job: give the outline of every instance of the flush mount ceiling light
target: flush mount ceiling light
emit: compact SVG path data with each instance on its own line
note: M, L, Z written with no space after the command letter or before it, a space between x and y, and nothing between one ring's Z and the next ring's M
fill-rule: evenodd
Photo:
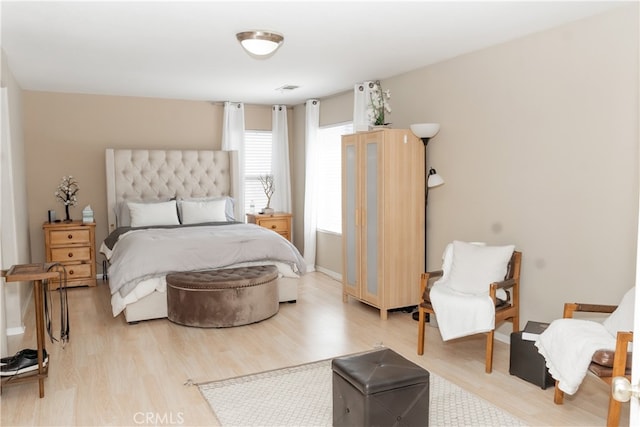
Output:
M237 33L236 36L241 45L249 55L258 58L266 58L272 55L282 44L284 40L283 35L273 32L261 30L254 31L248 31Z

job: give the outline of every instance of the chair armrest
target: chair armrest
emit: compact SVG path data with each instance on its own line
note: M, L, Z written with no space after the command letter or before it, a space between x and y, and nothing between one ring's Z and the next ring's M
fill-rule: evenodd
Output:
M434 270L434 271L422 273L426 276L426 280L429 280L443 276L443 270Z
M436 270L429 272L425 272L421 274L420 287L420 296L421 300L420 303L422 304L426 302L430 303L428 292L428 284L429 280L443 276L443 270Z
M490 284L490 288L501 289L510 288L516 285L518 281L517 279L509 279L499 282L495 282Z
M579 303L565 303L564 307L563 318L572 318L574 312L582 312L605 313L612 313L617 307L617 305L602 305Z

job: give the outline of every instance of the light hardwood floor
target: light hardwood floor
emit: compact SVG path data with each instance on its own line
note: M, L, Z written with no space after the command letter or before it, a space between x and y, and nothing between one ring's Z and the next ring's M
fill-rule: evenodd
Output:
M320 273L306 274L299 290L299 298L296 304L281 304L279 313L270 319L253 325L223 329L202 329L179 326L163 319L128 325L121 316L112 318L108 286L99 281L99 287L70 289L71 339L64 349L59 343L46 342L50 360L49 376L45 381L45 398L39 399L37 382L4 387L1 398L1 426L40 425L127 426L160 424L217 425L216 418L196 387L184 383L210 381L294 365L366 350L380 344L391 348L410 360L476 394L534 426L547 425L604 426L607 409L607 387L597 379L588 376L575 396L566 396L564 405L553 404L553 388L543 389L508 374L508 345L496 342L493 374L484 374L484 335L443 343L436 328L427 327L425 356L416 355L417 324L407 312L391 312L387 321L381 320L378 311L352 299L343 304L340 283ZM22 348L34 346L33 312L29 312L25 320L27 331L24 336L10 338L10 354ZM55 335L59 336L59 318L56 313L54 320ZM628 425L628 405L623 410L623 425Z

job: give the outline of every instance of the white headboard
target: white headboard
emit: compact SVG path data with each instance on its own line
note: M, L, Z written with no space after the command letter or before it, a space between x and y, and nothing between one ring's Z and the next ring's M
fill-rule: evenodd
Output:
M106 165L107 201L109 232L113 231L117 225L116 211L119 204L128 200L145 201L165 200L174 197L183 198L229 196L236 194L236 180L233 172L237 170L237 153L233 151L193 150L154 150L132 149L106 149ZM236 203L236 219L240 215L238 211L242 203Z

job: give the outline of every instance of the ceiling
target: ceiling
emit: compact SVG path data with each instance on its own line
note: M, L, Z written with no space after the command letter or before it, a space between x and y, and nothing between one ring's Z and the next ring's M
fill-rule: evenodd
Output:
M539 1L535 2L503 1L496 2L426 1L355 2L267 1L128 2L124 1L98 2L83 1L63 2L1 1L1 44L14 77L23 89L28 90L216 101L238 101L255 104L299 104L310 98L318 98L350 90L356 82L386 78L452 58L459 55L596 14L624 4L617 1ZM236 33L251 29L275 30L286 37L284 43L274 56L266 60L254 59L245 53L235 38ZM298 89L290 91L277 90L285 85L297 85Z

